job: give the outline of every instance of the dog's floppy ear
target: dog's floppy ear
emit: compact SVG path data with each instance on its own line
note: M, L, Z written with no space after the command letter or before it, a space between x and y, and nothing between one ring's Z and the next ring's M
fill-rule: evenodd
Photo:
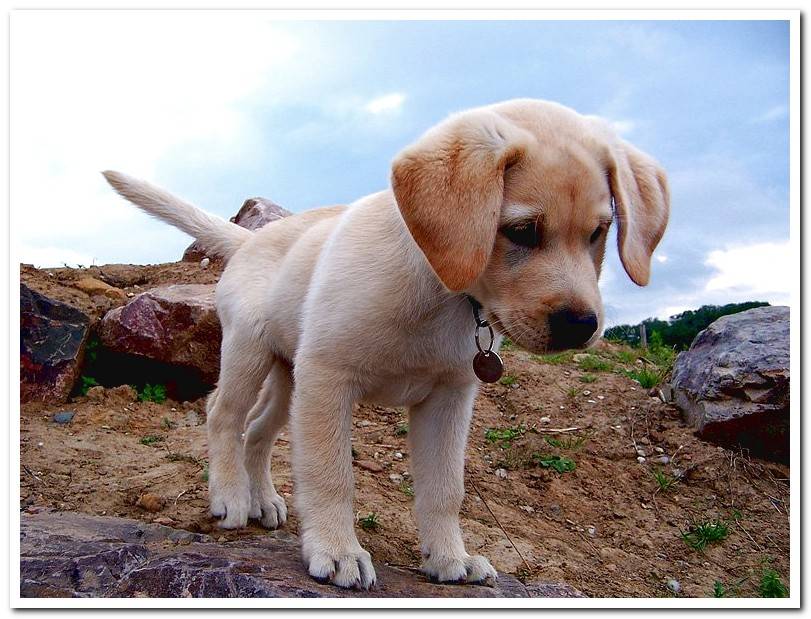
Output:
M529 134L495 112L487 110L475 110L454 116L429 131L416 142L399 153L392 165L392 186L398 207L411 234L444 286L452 291L463 291L474 282L486 267L495 241L503 198L505 169L517 161L532 138Z
M618 143L612 150L612 160L609 166L609 181L618 223L618 247L622 263L629 277L638 285L645 286L649 281L651 256L663 235L668 221L670 200L667 178L661 166L649 156L626 142L618 139Z

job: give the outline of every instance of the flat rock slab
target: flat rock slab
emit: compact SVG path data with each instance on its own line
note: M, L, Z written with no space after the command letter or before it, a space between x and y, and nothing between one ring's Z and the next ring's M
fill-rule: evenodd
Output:
M564 584L538 582L525 584L511 576L500 573L495 587L432 584L415 571L376 565L378 583L372 591L351 591L316 582L307 574L302 562L297 538L283 530L221 543L211 537L129 519L93 516L69 512L44 512L30 514L23 512L21 516L21 597L293 597L297 598L344 597L519 597L584 597L580 592Z
M105 347L115 352L137 355L162 362L195 369L211 383L215 382L219 368L221 330L215 307L215 284L178 284L153 288L132 298L128 304L109 311L101 321L100 338Z
M59 404L66 401L78 377L89 330L90 317L74 307L47 297L21 284L20 289L20 319L21 323L20 360L21 367L20 384L20 397L22 403L36 400Z
M789 336L789 307L774 306L757 308L720 318L697 336L688 351L679 354L675 362L671 381L674 400L702 438L724 445L746 447L756 455L775 460L786 461L789 453Z

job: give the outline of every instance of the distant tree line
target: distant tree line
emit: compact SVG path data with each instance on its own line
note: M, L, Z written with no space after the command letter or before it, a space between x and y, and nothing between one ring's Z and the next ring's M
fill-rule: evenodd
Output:
M698 333L706 328L714 321L722 316L737 313L758 307L769 306L768 302L747 302L745 303L733 303L721 306L711 305L705 305L696 310L689 310L673 316L666 321L653 318L649 318L636 325L619 325L606 330L604 337L609 340L624 342L637 347L640 342L640 325L645 324L649 341L664 345L677 350L686 350Z

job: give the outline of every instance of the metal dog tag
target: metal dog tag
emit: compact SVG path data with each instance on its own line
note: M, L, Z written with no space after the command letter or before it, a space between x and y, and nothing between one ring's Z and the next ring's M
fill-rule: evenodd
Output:
M493 383L498 381L503 374L503 363L499 355L491 350L486 351L481 351L476 354L473 360L473 366L474 372L478 379L485 383Z

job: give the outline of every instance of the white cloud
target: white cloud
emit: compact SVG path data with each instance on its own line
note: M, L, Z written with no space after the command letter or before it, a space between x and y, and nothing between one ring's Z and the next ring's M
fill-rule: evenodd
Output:
M244 19L240 14L197 12L106 11L102 12L19 12L12 15L11 67L12 171L11 201L22 261L74 262L78 239L115 234L123 235L136 222L147 227L146 219L134 209L123 207L98 172L113 167L154 181L160 160L172 149L193 141L197 151L205 152L208 161L229 157L251 138L242 107L251 95L271 81L275 87L282 81L286 64L299 52L296 38L263 18Z
M716 269L717 273L706 283L705 290L709 292L731 292L753 296L789 295L796 281L796 275L792 249L789 240L781 243L763 243L712 251L708 256L705 264Z
M400 109L405 99L404 95L400 93L392 93L375 98L370 101L364 106L367 111L373 114L378 114L394 112Z

